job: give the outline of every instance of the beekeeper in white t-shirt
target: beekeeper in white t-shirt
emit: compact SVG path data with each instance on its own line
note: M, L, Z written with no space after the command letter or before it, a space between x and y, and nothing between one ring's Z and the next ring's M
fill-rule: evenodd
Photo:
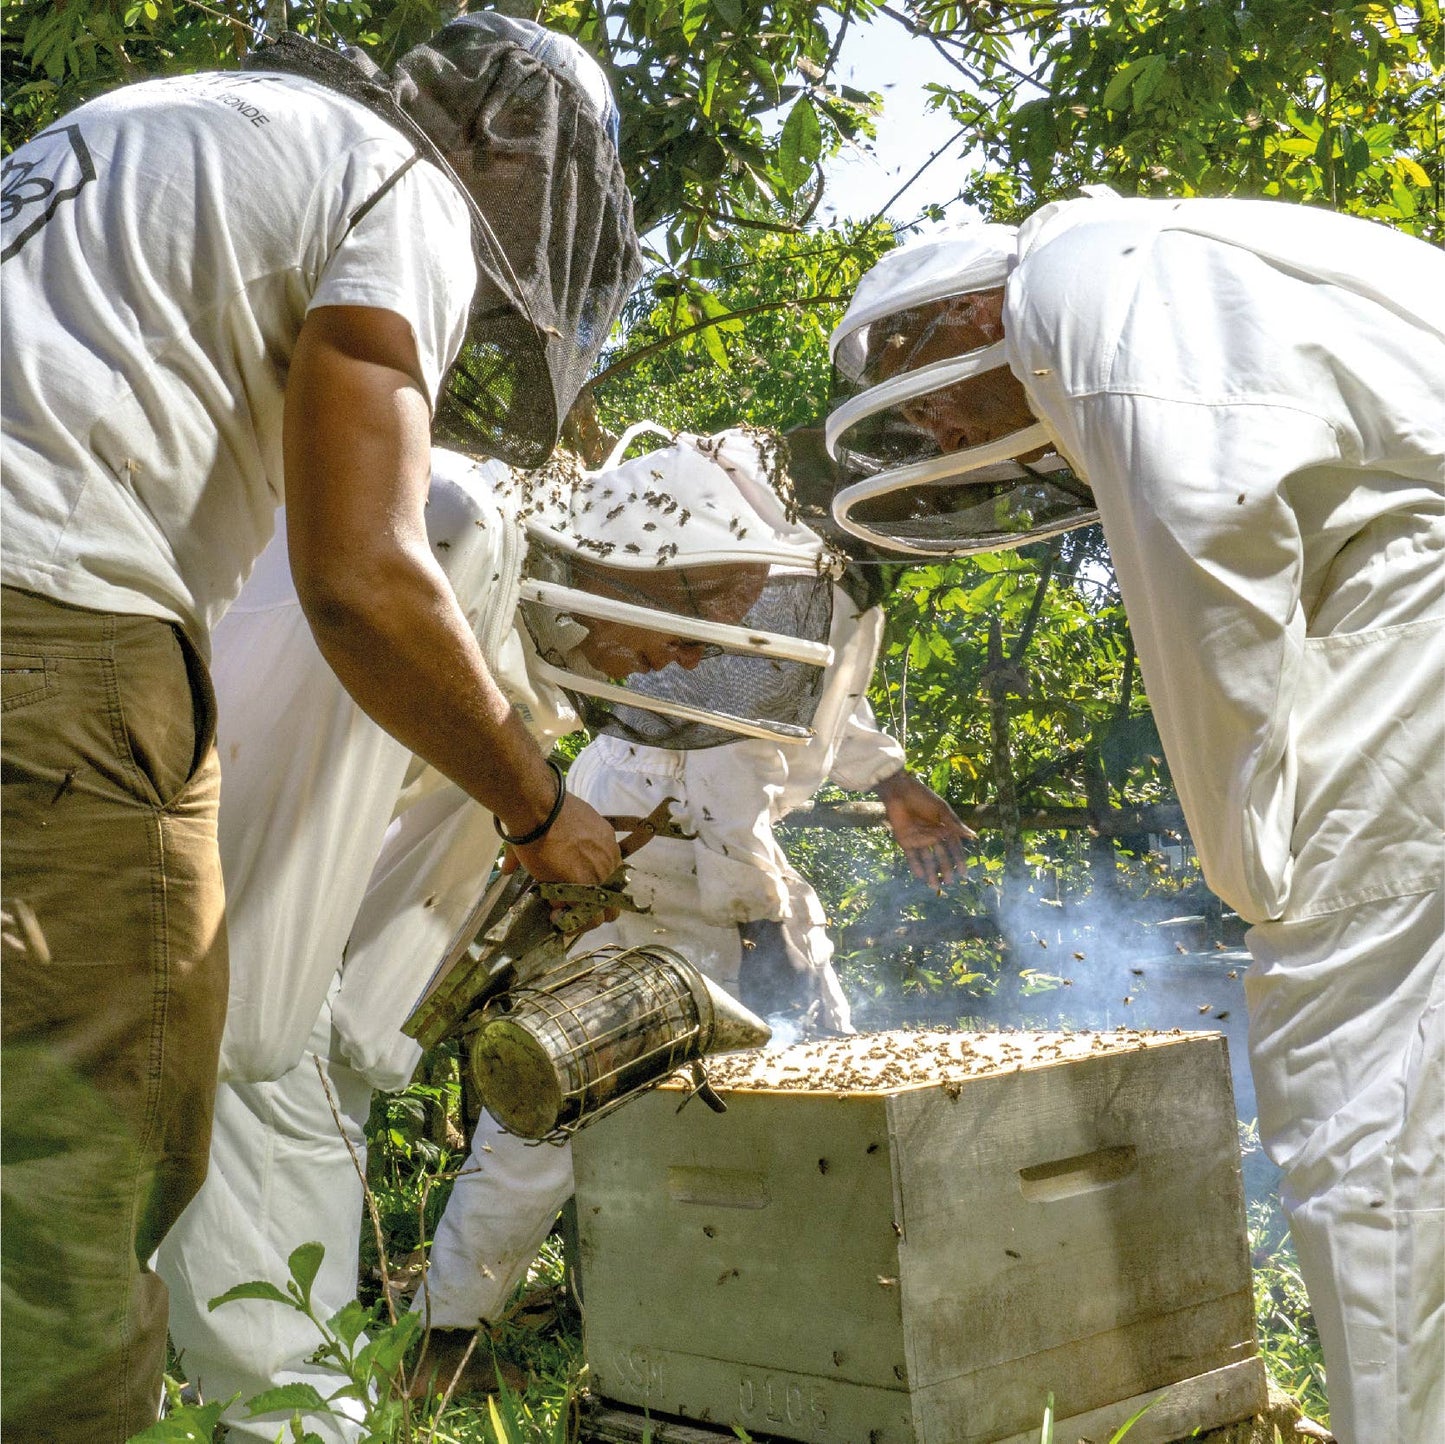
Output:
M932 555L1013 545L1101 517L1169 762L1208 884L1250 923L1250 1050L1265 1148L1284 1171L1286 1209L1324 1350L1333 1430L1343 1444L1433 1444L1445 1435L1445 944L1442 940L1442 813L1445 803L1445 260L1438 250L1376 223L1264 200L1124 200L1107 192L1044 207L1020 228L968 227L896 250L865 276L833 343L838 402L827 423L830 447L849 475L833 506L844 527L896 551Z
M528 23L481 15L456 21L399 60L394 76L291 35L251 57L241 73L184 76L127 86L81 106L6 158L0 253L3 290L4 904L4 1044L5 1214L3 1423L6 1436L122 1441L154 1418L165 1345L165 1289L144 1264L204 1175L225 986L225 935L215 828L214 702L205 667L211 633L268 540L277 504L288 504L290 559L308 622L330 667L378 723L499 814L538 875L586 881L607 875L618 859L613 835L589 808L565 795L493 678L426 543L423 521L433 416L485 452L536 465L546 454L640 267L606 85L596 64L572 43Z

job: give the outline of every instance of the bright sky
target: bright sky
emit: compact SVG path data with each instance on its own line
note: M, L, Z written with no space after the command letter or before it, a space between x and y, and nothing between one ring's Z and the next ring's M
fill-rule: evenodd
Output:
M940 145L949 147L898 200L887 211L896 222L912 222L925 204L955 202L965 172L967 143L944 111L928 111L925 85L932 81L955 87L961 77L926 40L910 36L898 23L881 16L869 23L850 28L834 72L837 81L883 94L883 110L877 121L877 136L868 153L858 146L849 147L827 167L827 184L819 218L864 219L874 215ZM960 201L949 208L949 220L965 220L972 212Z

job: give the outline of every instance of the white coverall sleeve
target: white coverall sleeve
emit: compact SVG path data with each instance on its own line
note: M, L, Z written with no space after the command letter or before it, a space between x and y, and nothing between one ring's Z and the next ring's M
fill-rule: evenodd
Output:
M388 833L352 930L334 1006L335 1025L349 1063L379 1090L394 1091L406 1086L420 1061L421 1047L400 1029L472 906L482 895L500 847L490 814L460 789L430 773L442 784L402 810Z
M901 771L906 765L905 753L900 744L878 726L871 706L865 695L859 698L857 705L844 726L828 779L836 785L852 791L870 791L879 782Z
M226 887L231 966L228 1014L221 1047L221 1078L253 1081L278 1078L297 1064L336 971L412 754L362 713L320 655L290 581L283 513L277 531L237 603L215 630L213 672L219 710L218 743L223 769L218 838Z

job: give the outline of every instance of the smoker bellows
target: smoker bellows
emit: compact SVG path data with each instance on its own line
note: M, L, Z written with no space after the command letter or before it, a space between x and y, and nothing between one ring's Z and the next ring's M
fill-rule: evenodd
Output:
M1105 1437L1155 1392L1161 1398L1132 1430L1130 1444L1153 1444L1248 1415L1265 1404L1264 1372L1256 1351L1235 1122L1224 1041L1216 1034L969 1034L932 1032L865 1035L717 1062L712 1079L730 1106L722 1117L677 1111L677 1091L656 1092L577 1138L575 1155L587 1358L596 1393L627 1406L778 1438L856 1444L966 1444L1035 1439L1049 1392L1064 1437Z

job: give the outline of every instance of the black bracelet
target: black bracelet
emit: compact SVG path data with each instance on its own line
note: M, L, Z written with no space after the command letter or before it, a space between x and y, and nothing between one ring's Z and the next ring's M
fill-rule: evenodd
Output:
M564 775L561 768L555 760L548 758L547 764L557 780L557 794L548 815L540 825L525 834L510 836L504 830L500 820L494 813L493 818L495 830L505 843L512 846L527 846L539 840L551 829L560 814L567 795Z

